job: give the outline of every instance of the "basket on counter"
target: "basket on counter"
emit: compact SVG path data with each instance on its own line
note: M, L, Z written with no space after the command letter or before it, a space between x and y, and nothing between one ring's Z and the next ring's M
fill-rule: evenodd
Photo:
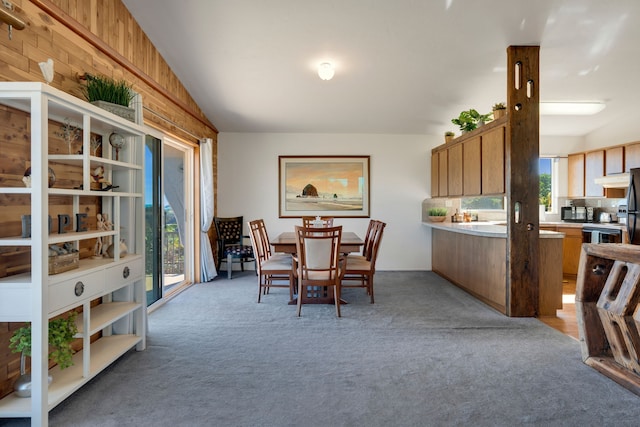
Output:
M71 270L79 268L79 252L72 252L72 253L60 255L52 256L48 257L49 265L49 275L57 274Z

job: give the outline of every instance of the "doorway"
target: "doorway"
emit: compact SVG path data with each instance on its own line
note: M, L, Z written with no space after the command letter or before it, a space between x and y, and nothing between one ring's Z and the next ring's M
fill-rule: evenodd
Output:
M161 135L148 134L146 138L145 151L145 209L146 225L145 229L146 261L145 265L147 304L149 306L178 291L193 282L194 263L193 259L194 247L193 223L194 151L192 147Z

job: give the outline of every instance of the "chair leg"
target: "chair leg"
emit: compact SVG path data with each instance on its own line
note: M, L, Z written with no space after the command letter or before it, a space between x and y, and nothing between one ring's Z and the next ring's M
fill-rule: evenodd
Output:
M369 275L368 277L367 275L367 286L370 296L370 303L373 304L374 304L374 299L373 280L373 275Z
M232 276L232 265L233 257L230 253L227 257L227 262L226 260L227 266L227 271L228 279L231 280Z
M339 285L334 285L334 297L335 301L336 313L337 317L341 317L340 304L340 300L341 294Z
M302 282L299 280L298 288L297 305L297 315L299 318L301 314L302 296L302 289L303 287L300 282Z

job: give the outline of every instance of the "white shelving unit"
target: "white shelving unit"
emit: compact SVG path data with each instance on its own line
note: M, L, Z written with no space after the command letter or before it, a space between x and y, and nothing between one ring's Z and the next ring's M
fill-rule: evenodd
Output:
M32 170L30 188L16 186L0 187L0 193L28 197L31 217L31 238L8 236L0 238L0 247L30 251L31 271L0 278L0 322L32 322L32 397L20 398L14 393L0 400L0 418L30 417L34 426L46 426L49 411L130 349L145 350L146 316L144 258L144 128L47 85L33 82L0 82L0 104L29 114L30 152L29 166ZM63 370L56 367L48 371L47 343L49 318L79 307L83 309L77 319L79 331L78 337L83 339L83 350L74 355L74 366ZM107 238L114 243L114 258L80 258L79 268L53 275L49 274L48 253L50 244L70 243L77 249L83 241ZM81 129L82 136L75 146L83 147L74 154L49 153L49 136L67 121ZM89 229L78 232L76 214L84 214L84 207L95 203L96 196L101 200L101 213L107 213L113 224L113 230L95 230L95 219L88 219ZM56 220L50 201L53 197L73 212L71 225L61 233L48 232L50 215ZM116 188L109 191L91 191L91 173L97 166L104 166L105 176ZM109 143L109 136L114 132L124 136L126 143L116 156ZM64 177L65 184L48 188L48 167ZM96 157L91 149L91 137L102 137L102 157ZM121 258L118 242L123 238L129 252ZM91 343L91 336L100 332L101 337ZM47 374L53 375L53 382L47 386ZM92 307L91 301L100 299L101 303ZM4 142L0 138L0 153Z

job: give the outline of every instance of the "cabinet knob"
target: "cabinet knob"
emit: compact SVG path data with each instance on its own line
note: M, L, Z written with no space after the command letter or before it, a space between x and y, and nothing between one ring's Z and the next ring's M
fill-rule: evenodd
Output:
M74 291L75 295L79 297L80 296L83 294L85 287L82 281L78 281L75 285L75 287Z
M126 279L128 278L130 274L130 270L128 266L125 266L123 270L123 278Z

